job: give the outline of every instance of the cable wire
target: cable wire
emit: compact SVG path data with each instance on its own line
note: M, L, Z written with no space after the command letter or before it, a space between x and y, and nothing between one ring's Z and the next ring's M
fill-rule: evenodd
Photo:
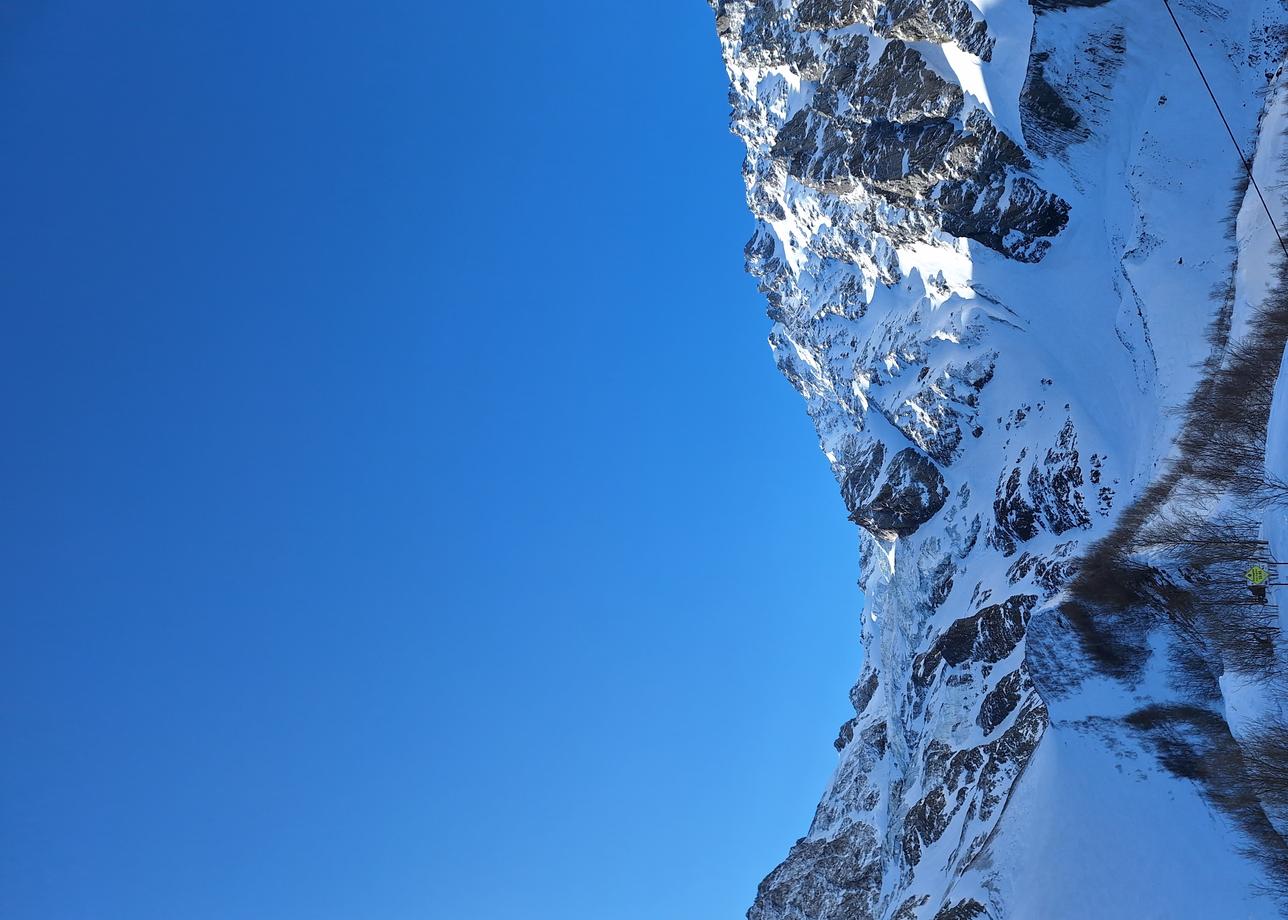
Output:
M1274 231L1285 256L1288 257L1288 247L1253 173L1251 164L1244 154L1215 94L1168 0L1163 0L1164 5L1220 117L1241 161Z

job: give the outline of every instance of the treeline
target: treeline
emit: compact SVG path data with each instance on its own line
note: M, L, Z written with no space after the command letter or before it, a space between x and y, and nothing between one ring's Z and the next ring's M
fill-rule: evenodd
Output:
M1177 456L1169 470L1122 513L1114 528L1082 557L1059 610L1076 632L1090 662L1102 672L1129 681L1141 676L1150 656L1150 633L1166 627L1174 639L1169 666L1176 703L1147 706L1128 720L1151 740L1166 768L1197 783L1208 800L1228 814L1252 842L1247 851L1264 865L1288 900L1288 722L1267 720L1235 737L1223 713L1220 677L1232 673L1258 685L1271 710L1288 711L1288 678L1275 595L1263 605L1250 592L1244 575L1251 565L1270 562L1260 523L1268 507L1288 513L1288 484L1267 471L1265 463L1272 401L1288 337L1288 272L1281 263L1276 287L1251 320L1247 336L1230 341L1234 285L1220 291L1221 308L1208 333L1212 351L1204 366L1204 380L1182 410Z

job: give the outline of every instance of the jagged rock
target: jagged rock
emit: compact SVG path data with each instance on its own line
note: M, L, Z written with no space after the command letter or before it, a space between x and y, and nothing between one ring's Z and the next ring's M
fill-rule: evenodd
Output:
M868 672L867 677L855 684L850 693L851 703L857 714L865 711L875 694L878 684L878 673L873 670Z
M1017 543L1029 541L1038 533L1039 522L1036 508L1028 501L1022 490L1022 473L1018 464L1007 475L1004 483L999 485L993 505L995 527L990 534L990 543L1002 550L1005 555L1010 556L1016 551ZM1020 459L1022 463L1024 456L1023 452Z
M987 606L974 614L956 621L934 641L928 650L915 658L912 667L913 679L918 685L925 686L932 680L940 665L945 663L950 669L969 661L996 663L1008 657L1023 637L1029 616L1038 598L1032 595L1016 595L999 604Z
M946 794L943 788L935 787L910 809L906 818L903 840L903 855L907 862L914 865L919 861L923 847L937 841L946 829L951 817Z
M957 570L951 554L942 556L935 564L923 568L923 580L926 584L926 594L928 605L932 610L941 606L950 595L954 586L954 575Z
M1060 535L1076 527L1083 528L1089 526L1090 520L1080 488L1084 481L1079 459L1076 434L1072 421L1067 421L1058 434L1055 446L1047 450L1043 467L1032 466L1029 475L1029 490L1034 499L1034 505L1051 532Z
M975 19L970 6L963 0L823 0L800 0L797 27L803 29L836 29L861 23L871 27L875 33L883 36L918 41L944 42L953 41L986 60L990 58L993 43L983 21Z
M1017 462L999 483L994 504L994 527L990 534L990 543L1009 556L1015 553L1018 544L1032 540L1042 529L1058 535L1076 528L1088 528L1090 519L1081 489L1084 481L1073 421L1066 421L1040 463L1030 463L1026 475L1022 469L1029 449L1022 449Z
M964 899L952 906L941 909L935 916L934 920L974 920L987 917L987 911L983 904L974 899Z
M850 514L858 514L873 491L881 471L885 455L884 444L878 440L863 446L858 456L846 464L849 470L842 483L842 494L846 507Z
M815 105L800 109L777 133L771 155L784 163L788 174L809 186L833 194L848 194L860 184L898 206L929 209L949 233L975 240L1022 261L1038 261L1049 244L1042 238L1057 235L1067 222L1068 203L1040 189L1030 177L1020 174L1031 166L1022 149L977 108L966 113L961 89L938 76L917 52L896 39L889 44L872 67L858 61L845 65L835 85L827 84Z
M1002 800L999 791L1022 769L1046 726L1046 710L1035 697L1031 695L1025 709L1008 730L995 740L977 747L955 750L939 742L930 742L925 757L925 776L932 780L930 791L909 810L905 819L901 847L905 863L916 866L925 849L937 842L959 812L965 809L974 817L984 820L991 819ZM981 846L986 836L981 834L969 841L972 848Z
M861 737L865 745L873 751L877 758L884 756L887 742L887 724L883 721L875 723L864 730Z
M905 537L915 533L920 526L931 519L943 506L948 496L942 475L933 462L912 448L904 448L892 458L885 474L883 484L873 499L857 507L850 519L875 535L886 537Z
M921 895L919 896L910 896L902 903L890 920L917 920L917 913L918 909L930 901L930 895Z
M1023 552L1007 570L1007 578L1011 585L1032 578L1033 584L1042 589L1044 599L1048 599L1055 595L1068 580L1076 568L1076 560L1069 558L1076 546L1072 541L1057 545L1051 556L1036 555L1028 552Z
M776 920L781 917L815 920L862 920L873 916L872 909L882 884L883 870L879 846L870 829L864 824L855 824L838 836L830 839L800 839L793 847L787 859L760 884L755 904L747 913L748 920Z
M977 723L986 735L991 733L1015 710L1021 699L1021 689L1024 683L1022 671L1017 670L1008 674L996 683L982 702L977 719Z
M843 723L838 733L838 737L833 743L837 751L841 751L852 741L857 720L856 718L852 718Z

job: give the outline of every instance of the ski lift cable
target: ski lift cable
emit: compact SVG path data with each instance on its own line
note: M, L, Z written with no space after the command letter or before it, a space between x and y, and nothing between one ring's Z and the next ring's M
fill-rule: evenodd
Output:
M1226 116L1168 0L1162 1L1209 95L1213 102L1252 185L1274 230L1284 254L1288 258L1288 247L1253 173L1252 166L1242 150Z
M1241 539L1235 538L1227 540L1200 540L1168 539L1145 543L1140 543L1141 546L1164 546L1197 544L1202 545L1237 546L1250 545L1267 546L1269 541L1257 539Z

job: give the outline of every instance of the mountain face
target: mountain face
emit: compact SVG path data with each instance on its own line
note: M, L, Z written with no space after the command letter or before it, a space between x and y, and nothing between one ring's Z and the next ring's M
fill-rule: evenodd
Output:
M747 144L744 177L756 228L745 257L767 300L775 362L803 398L860 539L864 664L850 696L856 715L839 729L839 762L807 832L762 883L747 917L753 920L1021 920L1280 917L1288 887L1288 595L1277 590L1288 554L1288 386L1281 375L1288 319L1280 240L1285 221L1288 15L1281 0L1171 0L1068 0L711 0L731 84L732 130ZM1183 30L1229 124L1229 134L1178 31ZM1270 575L1264 605L1245 574L1257 564Z

